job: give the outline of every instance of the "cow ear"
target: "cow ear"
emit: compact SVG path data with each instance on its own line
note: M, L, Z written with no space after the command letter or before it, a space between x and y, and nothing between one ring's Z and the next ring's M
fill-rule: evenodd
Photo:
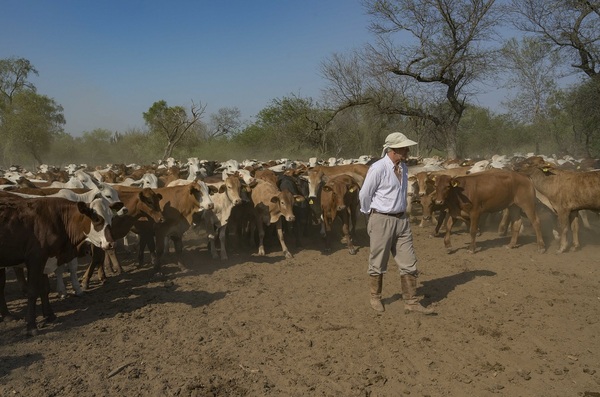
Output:
M83 202L79 201L77 203L77 207L80 213L81 213L87 216L91 216L93 214L93 210L91 210L87 204Z
M279 197L277 196L272 196L270 200L272 204L273 203L277 203L279 201Z

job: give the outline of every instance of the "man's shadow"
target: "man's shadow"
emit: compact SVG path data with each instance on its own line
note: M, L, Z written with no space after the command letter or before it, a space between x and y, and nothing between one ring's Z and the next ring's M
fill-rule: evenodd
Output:
M473 280L477 277L486 277L495 276L497 273L487 270L475 270L473 271L467 271L445 277L424 281L423 281L417 291L417 295L424 296L422 303L425 306L438 302L446 298L450 292L454 290L457 286L465 284ZM383 304L389 304L402 298L401 293L397 293L392 296L383 300Z

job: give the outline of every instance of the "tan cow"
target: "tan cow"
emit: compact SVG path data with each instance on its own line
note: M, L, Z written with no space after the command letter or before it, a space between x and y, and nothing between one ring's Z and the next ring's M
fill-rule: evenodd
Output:
M514 165L514 169L529 176L538 192L542 194L549 202L549 207L555 211L558 217L560 240L560 246L557 252L562 253L568 249L568 232L570 227L573 235L573 243L572 250L576 250L580 247L579 236L579 223L577 215L578 210L600 210L600 172L596 171L581 172L555 169L549 164L534 159Z
M450 235L453 222L457 218L470 222L470 228L471 242L469 251L474 253L476 248L475 242L480 216L484 213L501 211L505 208L509 208L510 217L513 223L511 240L509 244L509 248L517 247L517 239L522 222L520 212L524 211L535 231L539 252L545 252L545 246L542 236L540 224L535 208L536 200L534 184L527 176L512 171L498 170L489 170L479 173L457 177L442 175L436 176L436 204L445 204L448 208L448 214L444 242L448 253L453 252L450 240Z
M265 255L264 242L264 227L274 223L276 226L279 240L284 254L286 258L293 258L285 243L283 234L281 217L283 217L289 222L293 222L295 218L293 211L294 202L299 202L305 199L302 195L293 195L288 191L281 192L275 185L262 180L258 180L252 191L252 201L254 208L254 212L259 238L259 244L258 255Z
M323 222L324 235L326 250L330 251L330 244L332 225L338 215L342 221L342 230L350 255L356 255L356 249L353 244L352 236L354 235L357 218L357 210L359 203L359 187L357 182L351 177L347 175L339 175L332 178L323 186L320 197Z

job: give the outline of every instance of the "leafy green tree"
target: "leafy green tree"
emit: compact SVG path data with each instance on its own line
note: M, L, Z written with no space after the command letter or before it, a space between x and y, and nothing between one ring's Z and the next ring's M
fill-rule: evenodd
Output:
M206 106L198 105L192 103L190 110L191 115L189 117L184 107L180 106L169 107L166 101L161 100L154 103L147 112L143 113L143 117L151 133L161 136L164 144L163 160L171 156L174 149L181 141L186 134L201 118L205 111Z
M349 55L334 54L329 60L323 63L322 72L330 84L327 90L327 96L338 110L357 105L374 105L380 112L422 119L436 128L428 130L437 134L436 140L443 143L450 158L458 155L458 126L466 106L466 101L473 92L469 90L474 82L482 80L493 71L494 49L479 43L486 42L491 43L499 18L493 0L425 0L416 2L412 0L364 0L366 11L373 17L370 29L376 36L376 43Z
M5 109L1 131L6 150L13 151L31 157L40 164L43 162L42 156L49 150L53 137L62 130L65 120L62 112L63 108L52 99L34 92L25 90L13 94L11 102Z
M0 117L2 114L2 110L5 105L12 103L12 100L15 94L24 91L36 91L35 86L27 80L28 76L32 73L38 76L38 72L30 62L30 61L24 58L10 58L6 59L0 59Z
M574 136L574 140L580 152L589 157L594 157L600 155L600 79L589 79L578 86L573 88L567 95L567 109L572 118Z

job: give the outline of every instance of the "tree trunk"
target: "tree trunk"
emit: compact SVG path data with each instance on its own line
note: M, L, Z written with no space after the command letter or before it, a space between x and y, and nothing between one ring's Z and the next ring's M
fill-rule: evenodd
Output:
M446 138L446 143L447 159L456 159L458 156L458 131L456 126L448 126L445 134Z
M169 141L165 149L162 160L166 160L168 158L172 156L172 152L174 148L175 144L173 143L175 142Z

